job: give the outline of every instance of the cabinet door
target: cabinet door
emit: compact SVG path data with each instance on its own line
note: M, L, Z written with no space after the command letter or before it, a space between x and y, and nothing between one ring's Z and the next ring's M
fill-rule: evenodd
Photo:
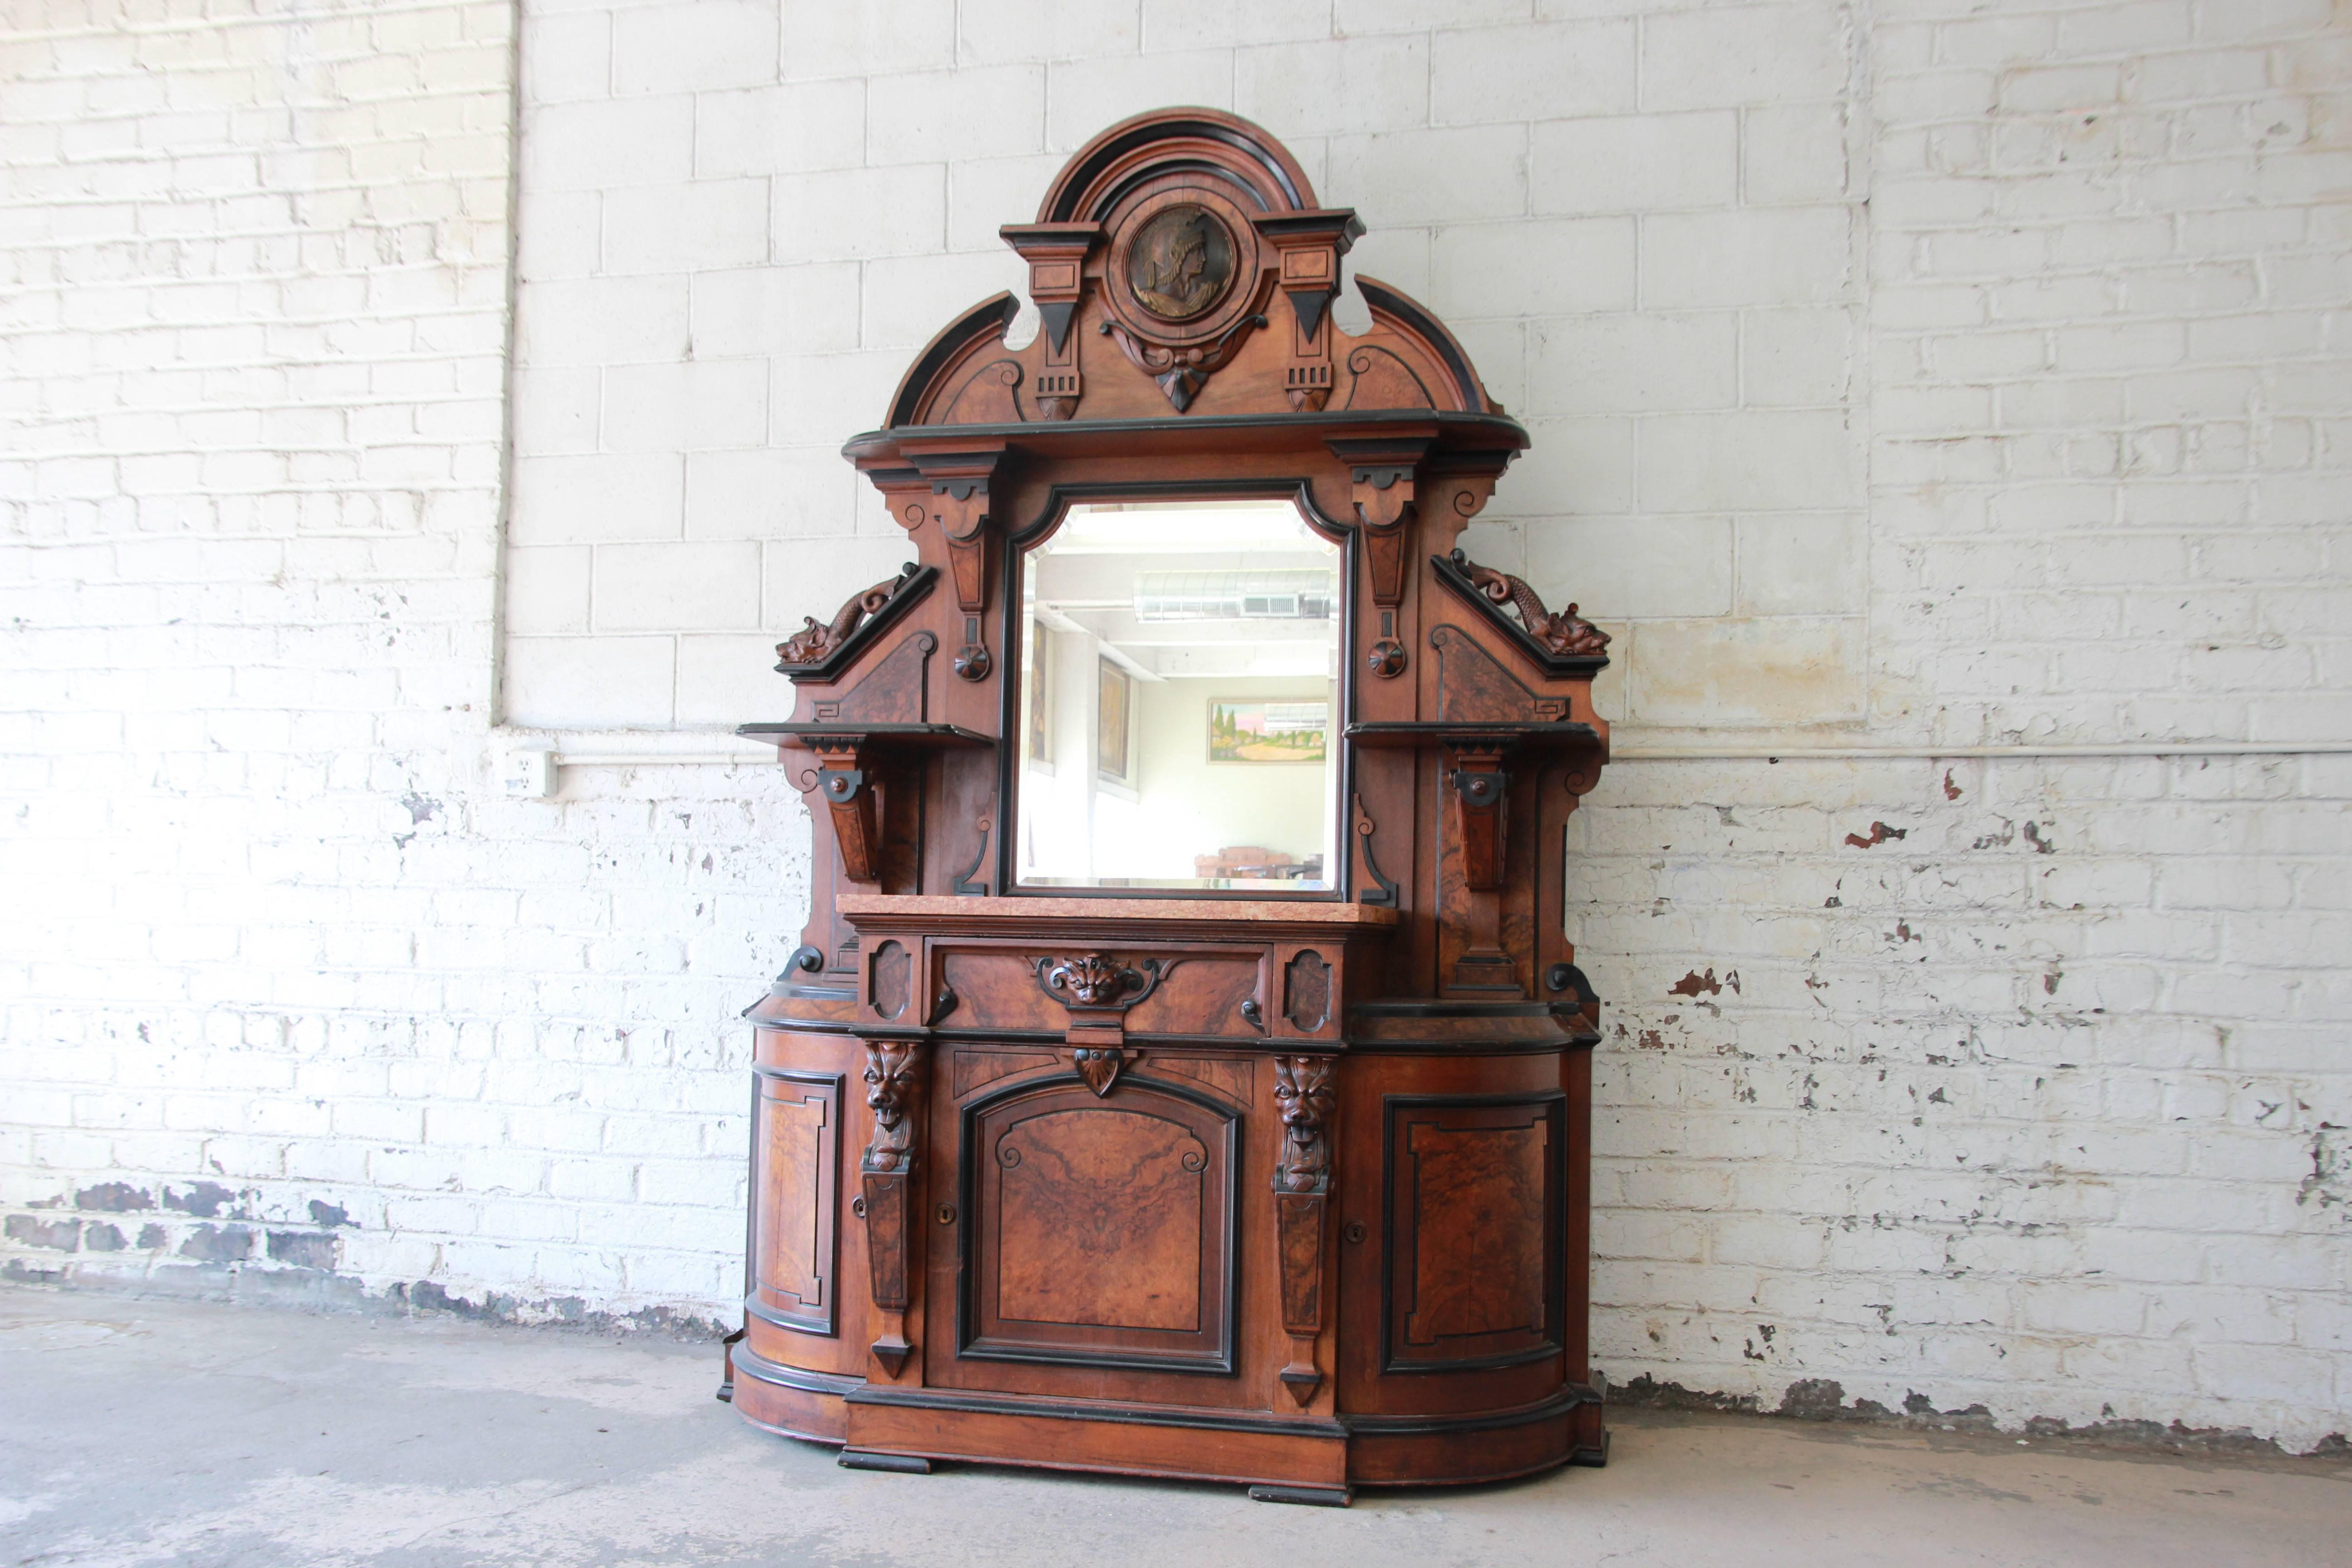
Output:
M1552 1092L1530 1096L1390 1097L1386 1102L1388 1271L1385 1371L1460 1372L1519 1364L1559 1355L1562 1347L1564 1186L1563 1097Z
M1234 1363L1237 1120L1232 1111L1182 1091L1126 1078L1107 1099L1071 1079L1051 1079L976 1102L963 1112L964 1285L959 1352L965 1357L1076 1365L1231 1373Z
M757 1123L758 1184L752 1197L753 1293L747 1306L754 1315L785 1327L818 1334L835 1333L837 1318L836 1263L837 1152L842 1088L841 1077L768 1068L761 1070Z

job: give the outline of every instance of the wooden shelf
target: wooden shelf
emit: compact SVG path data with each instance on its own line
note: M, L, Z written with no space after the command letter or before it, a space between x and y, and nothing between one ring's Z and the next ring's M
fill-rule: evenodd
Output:
M1362 746L1379 748L1410 748L1426 744L1470 741L1505 741L1515 746L1532 744L1542 746L1599 745L1600 734L1591 725L1572 721L1542 723L1507 722L1482 724L1455 721L1391 721L1350 723L1343 730L1343 738Z
M887 743L914 749L995 745L995 738L954 725L921 723L749 723L737 728L738 736L781 745L793 744L809 746L814 742Z

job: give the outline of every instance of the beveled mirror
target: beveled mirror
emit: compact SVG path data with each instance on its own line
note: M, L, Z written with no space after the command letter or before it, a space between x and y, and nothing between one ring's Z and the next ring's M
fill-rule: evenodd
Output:
M1339 760L1341 555L1287 500L1088 501L1069 506L1055 529L1019 556L1022 667L1016 874L1020 887L1322 894L1335 886L1333 834Z

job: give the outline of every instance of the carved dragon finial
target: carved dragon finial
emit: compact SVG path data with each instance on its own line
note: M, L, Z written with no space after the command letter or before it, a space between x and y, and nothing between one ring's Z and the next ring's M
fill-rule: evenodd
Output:
M1598 656L1604 654L1611 636L1579 616L1579 605L1571 601L1559 615L1549 613L1538 594L1521 578L1472 563L1458 548L1452 552L1452 561L1487 599L1515 610L1522 625L1535 639L1555 657Z
M836 650L866 617L877 613L892 599L917 570L915 563L907 563L898 574L855 595L842 606L830 625L821 626L813 616L804 618L804 627L777 646L778 671L821 663Z

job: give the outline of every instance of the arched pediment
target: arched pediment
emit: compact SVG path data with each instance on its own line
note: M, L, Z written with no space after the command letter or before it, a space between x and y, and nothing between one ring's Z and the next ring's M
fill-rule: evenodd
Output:
M949 324L917 358L892 400L886 428L1001 426L1212 417L1318 418L1373 414L1501 416L1459 343L1426 308L1371 278L1358 278L1372 322L1360 337L1340 332L1329 309L1342 284L1341 261L1364 229L1352 209L1322 207L1297 161L1262 128L1223 110L1177 107L1140 115L1107 129L1075 154L1048 189L1033 223L1006 225L1002 235L1024 259L1043 330L1018 350L1003 342L1019 303L1010 292L986 300Z

